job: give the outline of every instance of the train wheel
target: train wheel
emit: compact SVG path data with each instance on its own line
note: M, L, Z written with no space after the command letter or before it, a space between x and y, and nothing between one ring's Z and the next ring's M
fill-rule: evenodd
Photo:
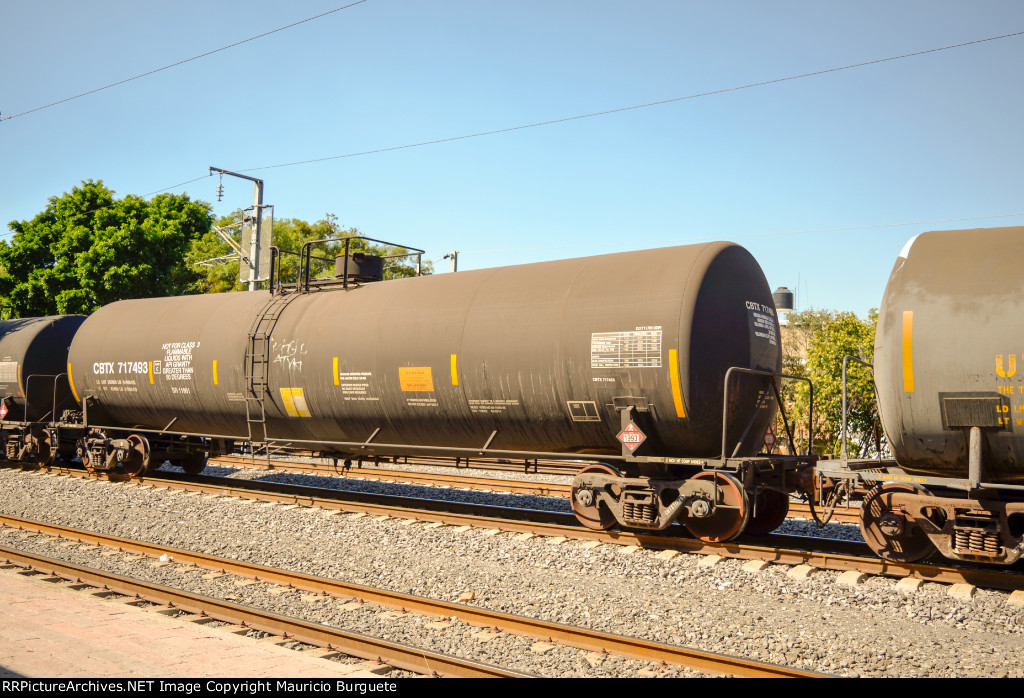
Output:
M87 472L91 473L95 473L95 468L91 466L90 459L90 455L88 451L84 451L81 456L81 461L83 466Z
M863 499L860 527L863 538L868 545L879 557L896 562L913 562L923 559L935 551L934 546L921 528L901 510L891 508L887 495L897 492L903 492L917 494L930 494L926 489L914 485L890 483L876 487Z
M121 468L131 477L141 477L146 473L150 460L150 450L148 441L143 437L132 434L127 439L131 445L131 449L120 461Z
M789 510L790 500L788 495L771 489L764 489L757 495L755 509L744 531L746 534L757 535L766 535L777 528L786 520Z
M186 474L191 475L198 475L205 469L207 461L206 453L201 452L193 452L179 462Z
M56 453L52 447L53 441L49 431L45 429L38 433L25 433L23 444L19 452L17 460L22 463L24 467L35 467L47 469L51 466Z
M588 488L578 488L574 486L571 495L571 506L578 520L586 527L597 530L608 530L615 525L616 519L606 506L597 501L593 491ZM597 464L582 468L576 475L587 473L599 472L617 477L621 477L620 473L610 466Z
M694 476L689 480L710 481L717 485L720 494L719 501L713 506L709 515L700 517L692 515L685 518L685 525L690 534L703 541L711 543L719 543L729 541L742 533L749 522L751 510L749 496L740 482L730 475L711 471L705 471Z

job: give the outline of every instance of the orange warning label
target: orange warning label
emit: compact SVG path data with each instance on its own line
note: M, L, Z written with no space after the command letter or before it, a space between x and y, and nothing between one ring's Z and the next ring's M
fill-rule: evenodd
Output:
M399 367L399 374L401 390L404 392L434 392L434 387L432 377L432 367Z

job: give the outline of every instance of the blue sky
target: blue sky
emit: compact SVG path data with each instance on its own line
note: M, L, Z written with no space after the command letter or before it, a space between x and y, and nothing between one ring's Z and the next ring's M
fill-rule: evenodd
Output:
M342 6L345 0L146 3L116 0L91 2L5 2L0 10L0 115L0 160L0 222L28 219L84 179L101 179L120 196L156 192L195 178L204 178L173 190L213 203L218 215L252 203L251 184L226 177L224 202L216 203L216 177L204 177L211 165L263 178L277 216L316 220L328 212L367 235L424 248L432 261L458 249L460 270L723 239L743 244L758 258L773 289L783 284L798 292L798 306L865 312L878 305L893 261L907 239L924 230L1024 225L1023 35L790 81L506 133L293 166L272 166L461 136L689 96L1024 31L1024 4L1018 0L783 1L514 0L373 0L168 70L39 111L29 110L201 54Z

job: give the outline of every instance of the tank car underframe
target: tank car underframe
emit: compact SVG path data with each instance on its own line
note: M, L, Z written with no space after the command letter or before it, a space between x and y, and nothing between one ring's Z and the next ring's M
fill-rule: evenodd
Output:
M936 496L923 488L915 492L896 490L894 485L883 485L872 493L870 502L866 500L865 505L877 505L883 517L878 526L883 541L904 538L915 527L921 531L941 554L950 559L1009 565L1018 561L1024 552L1024 537L1011 535L1010 517L1024 517L1024 502L1004 502L990 497L998 497L997 492L985 491L975 493L980 499L951 496Z
M95 428L87 426L83 421L57 422L15 422L1 421L0 426L0 440L3 444L0 460L27 466L50 468L59 459L67 461L80 457L85 468L93 472L105 472L140 477L157 468L165 461L181 466L188 474L198 474L204 469L209 452L227 452L232 447L224 443L216 444L200 436L118 427Z
M105 428L90 428L77 441L77 454L82 460L84 466L90 471L123 474L132 477L141 477L158 468L166 461L182 468L187 474L197 475L204 469L209 454L227 449L226 445L215 446L206 439L194 435L158 433L149 435L145 431Z
M494 435L478 448L439 447L375 442L375 433L364 442L332 442L293 440L269 440L263 444L269 448L276 445L310 448L323 456L360 462L407 456L437 456L457 459L480 458L505 458L529 463L541 460L587 461L601 471L576 477L574 490L593 492L595 510L623 527L662 530L681 517L695 535L714 543L738 536L749 523L759 522L758 530L769 531L784 520L788 492L809 490L816 456L760 456L744 458L677 458L673 457L521 451L490 448ZM79 424L79 454L92 470L120 470L139 475L166 460L185 466L189 459L224 454L245 438L237 435L179 433L161 430L92 425L85 431ZM576 507L586 496L573 496Z
M841 461L819 463L816 476L819 502L826 499L825 492L845 489L846 501L862 499L861 529L866 542L881 558L904 562L920 560L937 551L948 559L1011 566L1024 555L1024 490L1017 487L959 479L914 475L902 470L893 460Z
M577 474L572 483L572 506L580 522L591 528L608 529L617 523L627 529L665 530L678 520L694 537L716 544L733 539L750 527L757 533L766 533L781 524L788 510L788 493L796 491L806 491L807 476L813 469L815 456L761 456L741 459L686 459L652 458L645 462L671 462L678 477L629 477L606 465L585 467Z
M634 421L636 414L649 411L643 398L622 397L614 399L620 418L621 462L629 471L626 475L607 465L584 467L574 478L572 488L572 506L580 522L591 528L608 529L617 523L625 528L663 530L679 520L694 537L709 542L723 542L739 536L749 527L753 534L766 534L784 522L789 506L788 494L795 491L809 492L816 456L778 456L736 457L746 442L761 408L772 394L788 426L777 378L807 380L798 377L732 366L724 376L721 453L718 458L684 458L636 455L646 437ZM731 378L743 374L763 377L772 389L762 389L751 416L733 448L729 449L729 392ZM796 449L787 425L791 448Z
M0 422L0 440L3 444L2 458L8 461L38 467L50 467L58 457L65 458L73 457L74 453L73 445L62 442L59 430L49 423L35 422Z

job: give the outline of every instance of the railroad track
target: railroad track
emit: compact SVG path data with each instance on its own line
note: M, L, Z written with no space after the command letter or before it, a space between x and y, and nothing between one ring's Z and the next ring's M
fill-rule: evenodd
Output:
M209 459L209 465L236 468L256 468L313 475L325 475L356 479L396 482L405 484L435 487L448 487L471 490L504 492L537 496L550 496L568 499L571 495L570 483L550 483L503 479L451 473L434 473L389 469L376 466L361 467L350 467L336 466L332 463L307 463L285 460L256 460L254 465L248 459L232 456ZM836 509L831 519L835 522L856 523L860 520L859 507ZM810 508L806 503L791 500L789 518L812 520ZM570 477L577 468L565 466L557 474ZM423 465L437 465L432 462Z
M83 584L119 594L256 631L370 660L380 660L391 666L427 676L471 678L518 678L530 675L456 657L452 657L389 641L349 632L323 625L304 621L263 610L148 582L5 547L0 547L0 556L5 562L77 583ZM134 548L129 541L119 541L118 549ZM77 539L84 541L86 534L82 533ZM186 555L178 550L175 555Z
M332 464L279 461L256 461L255 468L319 476L327 476L366 480L400 482L406 484L440 487L447 487L483 491L496 491L543 496L568 497L571 489L569 483L548 483L494 478L452 473L434 473L373 467L359 468L335 468ZM236 458L220 458L209 459L209 465L236 468L253 468L248 461L241 462ZM562 472L567 477L572 475L568 472Z
M322 595L368 603L429 616L456 618L466 623L596 652L609 653L647 662L673 664L704 672L746 677L816 677L824 674L613 634L353 584L202 554L7 516L0 516L1 525L151 558L169 556L174 562ZM471 661L439 655L239 605L18 551L0 546L0 556L13 563L139 598L239 624L308 644L332 648L354 656L383 659L387 664L423 674L434 672L446 676L526 676L522 674Z
M672 531L647 534L627 531L598 531L580 526L573 514L519 509L508 509L484 505L347 492L263 482L204 477L189 478L168 473L163 477L126 480L127 486L153 486L187 490L205 494L336 510L348 513L406 519L455 526L464 526L558 538L593 541L650 549L700 554L843 571L855 570L866 574L899 578L908 577L950 584L967 583L984 588L1010 590L1024 589L1024 573L1001 568L919 563L897 563L874 557L861 543L774 535L756 539L750 538L719 544L673 535ZM97 477L82 470L64 469L63 474L86 478Z

